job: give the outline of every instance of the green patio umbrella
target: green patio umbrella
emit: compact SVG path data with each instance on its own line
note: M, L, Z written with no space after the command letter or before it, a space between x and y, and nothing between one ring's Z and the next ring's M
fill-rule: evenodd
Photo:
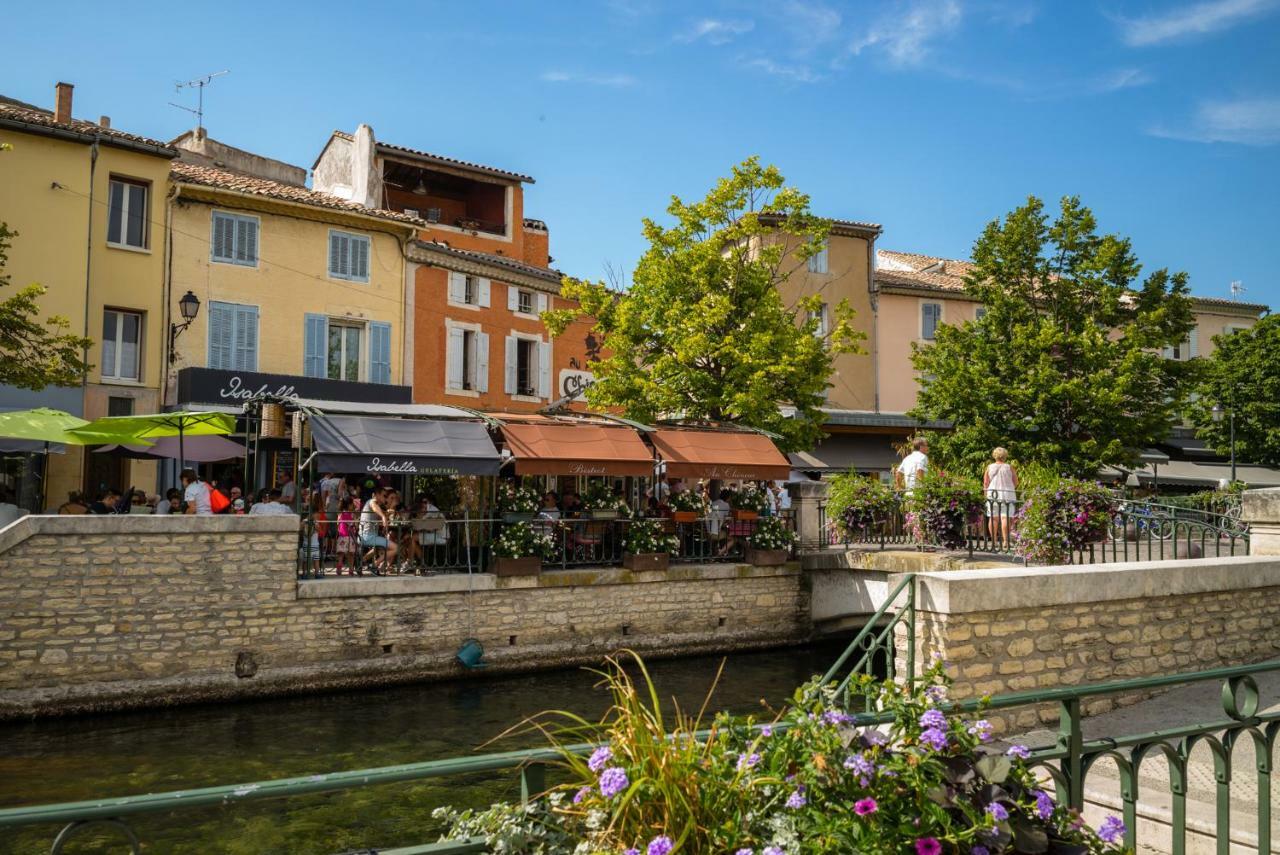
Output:
M216 412L179 411L164 413L126 416L102 417L71 431L76 435L87 439L89 444L149 444L149 440L162 437L177 436L179 440L179 467L185 462L185 447L184 440L186 436L228 435L235 432L236 423L235 416Z
M34 409L0 412L0 438L30 440L45 443L46 449L49 444L68 444L79 445L94 444L93 440L77 436L69 432L86 425L90 422L63 411L46 408L34 408Z

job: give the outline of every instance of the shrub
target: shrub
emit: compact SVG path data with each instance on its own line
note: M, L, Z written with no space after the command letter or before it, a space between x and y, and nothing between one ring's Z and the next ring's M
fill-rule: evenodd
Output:
M678 511L690 511L695 512L704 517L708 510L707 503L700 493L694 490L684 490L680 492L671 494L669 502L671 509Z
M497 502L499 510L505 513L536 513L540 504L540 496L538 490L532 485L522 481L518 482L507 480L501 480L497 488Z
M900 496L889 486L877 480L852 472L834 477L828 504L828 519L835 521L850 538L862 533L872 526L888 519L901 507Z
M492 550L495 557L504 558L514 558L537 557L545 561L552 560L555 550L555 540L541 526L536 527L526 521L505 525L499 537L493 543Z
M1030 564L1064 564L1075 551L1104 538L1116 513L1116 500L1112 493L1097 483L1063 478L1051 487L1038 489L1031 493L1016 516L1014 537L1016 553Z
M768 500L764 492L756 484L743 484L739 489L732 491L729 501L731 507L738 510L753 511L757 513L764 513L768 507Z
M623 547L626 552L634 554L649 553L677 553L679 548L679 542L676 536L667 532L664 519L634 519L628 524Z
M796 535L786 524L782 519L775 517L764 517L759 520L753 532L749 535L748 540L751 547L758 550L789 550L796 539Z
M625 500L620 496L616 495L609 484L604 481L591 481L580 495L581 503L583 510L591 511L596 510L607 510L628 511L629 509Z
M980 485L975 481L959 478L934 470L928 470L916 486L905 498L906 522L920 542L935 544L947 549L958 549L966 544L966 527L980 521L984 508Z
M549 735L570 781L522 811L502 804L481 812L436 811L452 835L483 835L493 851L600 853L752 853L756 855L898 855L902 853L1118 853L1123 828L1115 817L1102 824L1104 839L1087 828L1078 814L1056 804L1024 762L1027 752L1018 745L1004 753L989 746L992 731L988 722L949 716L939 708L948 687L940 663L931 667L913 692L891 683L876 685L864 676L862 686L893 719L887 726L862 727L836 703L836 692L815 680L797 690L790 708L764 726L749 717L716 716L704 740L694 734L704 726L700 715L667 718L642 662L636 657L640 686L613 660L605 677L614 704L598 724L565 713L537 720L531 726ZM565 746L583 742L600 746L586 757Z

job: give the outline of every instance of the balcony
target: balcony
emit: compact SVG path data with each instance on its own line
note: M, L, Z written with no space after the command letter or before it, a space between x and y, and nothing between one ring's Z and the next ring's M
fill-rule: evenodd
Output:
M388 158L383 163L384 204L388 209L419 217L431 223L467 232L503 236L508 235L507 210L508 184L474 179L440 170L428 168Z

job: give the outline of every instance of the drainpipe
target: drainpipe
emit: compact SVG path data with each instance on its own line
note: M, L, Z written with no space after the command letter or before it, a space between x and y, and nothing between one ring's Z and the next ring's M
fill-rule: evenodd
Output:
M869 300L872 313L871 336L871 356L873 376L873 409L875 413L880 413L880 380L878 366L878 340L879 336L878 321L878 290L875 279L876 257L873 237L868 242Z
M93 223L96 165L98 154L100 134L96 134L90 148L89 191L88 196L88 224L86 242L86 271L84 293L83 338L89 338L91 276L91 265L93 242ZM89 349L87 343L82 350L82 361L87 365L89 354ZM82 389L87 389L88 367L82 374Z

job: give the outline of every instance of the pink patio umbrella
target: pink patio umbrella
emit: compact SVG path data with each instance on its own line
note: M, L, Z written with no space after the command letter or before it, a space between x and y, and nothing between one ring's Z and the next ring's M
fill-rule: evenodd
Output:
M208 463L243 458L245 453L245 446L220 436L210 435L206 436L193 436L180 443L180 438L176 436L157 437L151 446L115 444L96 449L94 453L102 453L137 459L183 459L197 463Z

